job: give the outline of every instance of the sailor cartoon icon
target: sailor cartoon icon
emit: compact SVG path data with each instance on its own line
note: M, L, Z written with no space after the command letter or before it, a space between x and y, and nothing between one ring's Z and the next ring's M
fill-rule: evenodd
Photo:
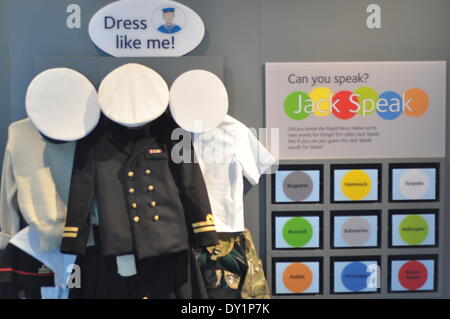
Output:
M175 8L171 7L167 7L169 8L163 8L162 11L162 16L164 23L157 28L158 31L162 33L171 34L176 33L182 30L182 27L174 23L175 17Z

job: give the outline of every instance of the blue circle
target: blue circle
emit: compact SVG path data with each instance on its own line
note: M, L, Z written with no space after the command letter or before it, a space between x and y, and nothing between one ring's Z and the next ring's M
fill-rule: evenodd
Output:
M367 280L370 274L367 270L367 266L361 262L353 262L345 266L341 274L341 280L343 284L348 290L356 292L356 291L360 291L367 287Z
M378 103L380 103L380 100L386 100L386 104L380 105L377 108L377 114L382 118L386 120L393 120L399 117L403 111L403 100L401 96L397 93L393 91L386 91L379 95Z

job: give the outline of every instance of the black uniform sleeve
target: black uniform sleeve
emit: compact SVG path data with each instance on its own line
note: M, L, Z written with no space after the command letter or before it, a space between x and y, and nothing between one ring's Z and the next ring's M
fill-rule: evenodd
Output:
M93 138L88 136L84 139L77 142L76 148L69 195L66 224L64 230L61 246L61 252L71 254L84 255L89 237L90 225L90 214L93 202L95 189L95 167L93 145Z
M191 142L190 144L191 162L183 162L179 164L182 189L182 198L187 211L186 216L189 226L192 231L192 235L195 247L205 247L215 245L218 243L218 237L216 231L214 220L206 187L202 173L199 164L194 159L195 153Z

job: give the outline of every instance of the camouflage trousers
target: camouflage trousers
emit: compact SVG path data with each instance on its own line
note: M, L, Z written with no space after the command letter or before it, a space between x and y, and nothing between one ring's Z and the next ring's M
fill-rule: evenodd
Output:
M269 299L270 295L261 259L259 257L251 235L247 228L241 233L218 233L219 237L219 244L208 248L200 254L199 259L200 266L206 283L209 297L215 299Z

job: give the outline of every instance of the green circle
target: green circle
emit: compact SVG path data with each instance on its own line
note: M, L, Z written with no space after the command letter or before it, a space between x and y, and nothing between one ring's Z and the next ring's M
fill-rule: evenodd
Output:
M313 229L309 221L304 218L299 217L295 217L286 222L283 228L283 236L285 240L290 246L295 247L301 247L307 244L311 239L313 235Z
M400 224L399 229L400 236L403 240L405 242L410 245L417 245L421 243L425 240L428 235L429 229L427 221L423 217L419 215L411 215L404 218Z
M303 120L307 118L311 113L305 108L307 105L312 103L312 101L307 93L300 91L296 91L289 94L286 98L284 102L284 111L288 117L294 120ZM301 109L299 113L299 106L301 106ZM313 109L311 106L310 108L312 111ZM299 104L301 100L301 105Z
M379 98L378 93L373 89L369 87L361 87L357 89L356 89L354 93L358 95L358 99L360 107L359 111L358 112L359 115L364 115L364 105L366 109L365 114L366 116L375 113L377 108L376 106Z

